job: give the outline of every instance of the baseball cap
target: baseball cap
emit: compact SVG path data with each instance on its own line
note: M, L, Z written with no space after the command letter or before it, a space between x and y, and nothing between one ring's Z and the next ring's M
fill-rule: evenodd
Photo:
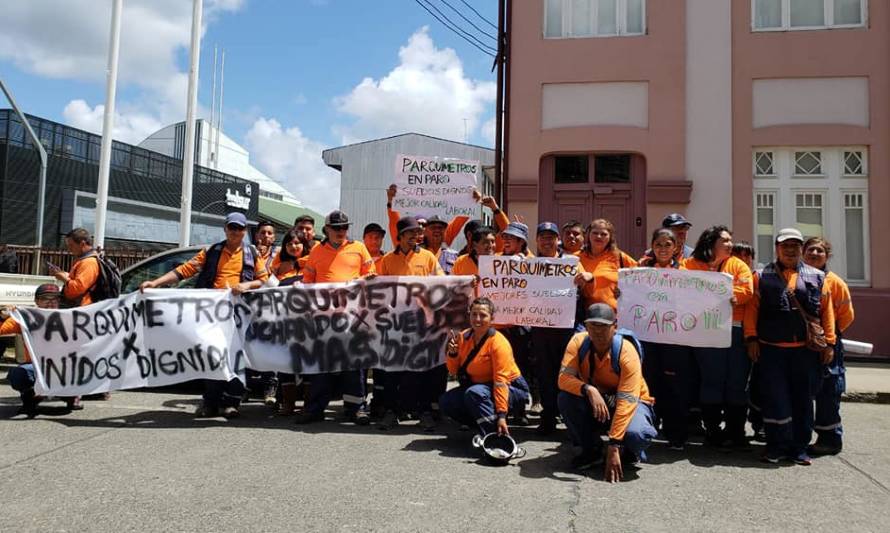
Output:
M246 217L243 213L239 212L232 212L227 215L225 221L225 226L231 225L235 225L244 228L247 226L247 221Z
M38 286L35 292L35 299L43 297L61 297L61 292L58 286L54 284L50 283L45 283Z
M404 232L410 230L421 229L420 223L416 217L410 216L406 216L400 218L397 222L396 226L398 235L400 235Z
M662 221L662 228L669 228L681 226L692 226L692 223L685 218L682 214L678 213L671 213L665 217Z
M385 236L386 232L383 227L376 223L368 223L364 228L363 232L363 236L367 235L367 234L376 232L381 234Z
M427 218L426 223L427 227L434 225L442 225L447 226L449 223L436 214Z
M596 303L588 307L586 313L585 324L590 323L608 325L613 325L616 321L615 312L609 305L602 303Z
M510 222L507 227L507 228L503 230L502 234L507 235L511 235L515 237L519 238L527 242L528 240L528 227L526 224L519 222Z
M802 244L804 240L803 236L800 231L795 228L782 228L778 233L775 240L776 244L784 242L788 240L797 240Z
M555 223L551 222L543 222L538 224L536 232L539 235L544 232L551 232L559 236L559 231L558 227Z
M328 214L325 220L325 225L332 227L347 227L351 224L346 214L339 210L335 210Z

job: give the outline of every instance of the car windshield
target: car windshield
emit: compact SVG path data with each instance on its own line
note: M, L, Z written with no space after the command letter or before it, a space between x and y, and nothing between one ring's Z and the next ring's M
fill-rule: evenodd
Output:
M129 293L138 290L140 284L145 281L154 279L172 270L185 262L197 254L200 248L196 247L175 252L166 252L153 257L139 265L122 273L121 293ZM196 281L196 276L188 279L180 281L174 288L193 288Z

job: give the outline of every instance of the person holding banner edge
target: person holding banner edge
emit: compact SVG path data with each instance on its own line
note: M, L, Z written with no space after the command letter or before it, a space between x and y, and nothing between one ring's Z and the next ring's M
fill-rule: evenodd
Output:
M503 435L509 433L507 416L510 411L526 404L529 398L529 388L514 360L510 346L506 338L492 327L494 315L494 303L486 298L476 298L471 304L469 310L471 327L457 335L452 331L446 348L446 363L449 373L457 376L459 385L442 395L439 402L442 413L460 423L471 427L476 426L481 437L493 432Z
M383 430L393 429L399 422L398 414L401 408L419 415L420 425L425 431L432 431L436 426L431 407L438 398L437 392L442 389L440 382L444 383L448 379L443 366L421 372L385 372L375 368L375 392L381 392L385 411L378 427ZM423 232L417 218L408 216L400 218L397 223L398 245L394 251L386 254L380 262L377 273L381 275L394 276L442 276L444 272L432 252L419 246L418 241ZM381 390L377 388L378 372L383 385Z
M351 224L346 214L336 209L327 215L324 226L325 240L313 248L305 265L303 283L308 284L317 283L351 281L361 278L369 278L377 275L373 260L363 242L348 240L348 231ZM309 395L301 412L296 415L295 424L307 424L324 420L324 413L335 388L339 388L343 396L345 418L359 425L370 425L370 417L365 400L365 370L350 370L336 373L312 375L309 379Z
M30 352L25 348L24 363L10 369L7 375L7 380L11 388L19 392L22 404L16 416L23 415L29 419L35 418L38 413L37 408L42 398L36 395L34 387L36 381L34 366ZM35 292L35 303L38 308L45 309L58 309L61 293L59 287L51 283L39 285ZM0 326L0 335L22 334L21 327L13 318L9 317L4 320ZM65 399L68 410L78 410L82 408L78 397L69 397Z
M534 327L531 330L531 349L535 356L537 380L540 388L540 400L542 408L539 425L535 431L540 435L549 435L556 430L558 411L557 399L559 391L558 384L560 365L567 345L575 332L574 328L556 328ZM562 258L573 253L559 248L559 228L554 222L541 222L536 228L536 249L538 257L549 258ZM579 235L577 239L578 251L582 240L580 226L578 228ZM583 268L578 262L579 271ZM566 226L570 229L575 226Z
M269 276L265 263L255 247L246 243L244 238L247 227L247 221L245 215L239 212L233 212L226 215L224 228L226 239L202 250L190 260L156 279L143 282L140 286L140 291L166 286L197 275L196 288L229 289L235 294L259 288L268 280ZM205 380L205 390L202 403L196 408L195 418L213 417L220 413L227 418L233 418L240 415L239 408L246 386L238 378L229 381Z
M688 438L689 420L689 410L693 393L692 387L695 364L690 347L680 345L642 341L645 354L642 367L644 378L651 393L658 401L655 406L656 428L660 420L663 424L663 432L668 442L668 448L675 451L683 451ZM676 269L685 270L684 266L677 259L678 240L672 229L660 228L653 232L650 244L652 255L645 255L640 261L639 267Z
M776 464L787 459L804 466L812 464L807 449L812 437L814 421L814 398L821 381L820 369L834 358L835 319L830 292L825 288L825 273L802 262L803 235L793 227L778 231L775 241L776 260L763 268L754 278L754 296L747 306L744 324L747 349L750 360L759 363L764 400L762 409L766 434L766 451L762 458L766 463ZM820 333L815 326L823 328Z
M744 349L744 337L742 325L746 304L753 295L752 275L750 269L742 260L732 255L732 234L726 226L719 225L706 228L698 239L691 258L686 259L683 264L687 270L721 272L732 277L733 288L730 298L733 307L731 345L727 348L693 348L693 354L698 364L701 381L699 395L706 443L720 448L729 445L741 448L749 446L745 431L748 404L747 387L751 364Z

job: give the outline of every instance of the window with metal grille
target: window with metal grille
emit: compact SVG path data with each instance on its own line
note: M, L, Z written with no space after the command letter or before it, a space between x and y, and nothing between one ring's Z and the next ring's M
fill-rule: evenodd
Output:
M863 152L859 151L843 151L844 176L853 176L860 177L865 175L865 170Z
M774 156L773 152L764 152L754 151L754 175L758 177L769 176L775 175L774 166Z
M815 176L822 175L822 153L818 151L803 151L794 153L795 166L794 166L796 176Z

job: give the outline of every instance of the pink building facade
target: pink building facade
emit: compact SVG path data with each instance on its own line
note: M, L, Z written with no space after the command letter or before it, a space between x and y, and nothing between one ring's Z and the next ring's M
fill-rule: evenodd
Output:
M890 331L878 318L890 302L890 239L880 230L890 227L890 11L890 3L873 0L514 0L510 9L506 169L509 209L530 222L609 219L616 225L620 246L635 253L643 251L649 234L668 212L683 212L694 224L690 237L713 223L730 225L736 238L752 242L762 263L771 260L774 233L782 227L797 226L807 236L824 236L835 246L831 268L847 280L853 289L857 317L848 337L875 343L875 353L890 357Z

